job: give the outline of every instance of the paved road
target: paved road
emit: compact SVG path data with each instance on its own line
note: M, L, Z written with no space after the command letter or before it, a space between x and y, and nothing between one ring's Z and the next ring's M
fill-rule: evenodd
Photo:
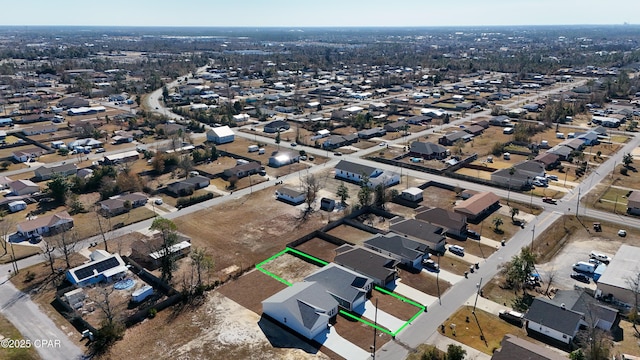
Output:
M66 334L61 331L46 314L44 314L28 295L18 290L6 277L0 278L0 312L18 329L25 339L31 340L32 344L37 343L36 340L49 340L54 341L53 346L47 347L35 347L38 353L42 359L53 360L67 360L80 358L83 354L83 350L70 341ZM75 329L68 325L71 332L75 333Z

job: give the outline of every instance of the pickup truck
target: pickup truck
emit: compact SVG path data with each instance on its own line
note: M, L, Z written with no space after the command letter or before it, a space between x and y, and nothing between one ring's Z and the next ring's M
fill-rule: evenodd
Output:
M543 202L551 204L557 204L557 201L554 199L550 197L543 197L542 200Z

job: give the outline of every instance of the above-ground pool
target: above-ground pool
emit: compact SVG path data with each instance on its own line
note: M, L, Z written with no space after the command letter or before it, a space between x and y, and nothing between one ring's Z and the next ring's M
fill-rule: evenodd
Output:
M114 285L114 289L121 290L129 289L135 285L135 280L134 280L130 278L125 278L127 279L124 279L115 283Z

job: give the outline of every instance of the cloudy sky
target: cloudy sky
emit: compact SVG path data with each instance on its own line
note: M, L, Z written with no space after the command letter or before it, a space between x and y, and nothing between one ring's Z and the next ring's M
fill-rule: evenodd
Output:
M0 25L83 25L146 26L225 26L274 27L335 26L462 26L485 25L550 25L638 23L637 17L640 12L640 1L636 0L460 0L325 0L315 1L293 0L132 0L22 0L18 1L4 1L1 5Z

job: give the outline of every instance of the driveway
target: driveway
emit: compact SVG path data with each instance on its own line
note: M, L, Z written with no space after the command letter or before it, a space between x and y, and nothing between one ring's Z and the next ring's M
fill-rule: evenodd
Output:
M332 351L346 359L358 359L363 360L371 358L371 354L343 338L338 334L335 328L331 326L328 331L323 332L313 339L317 341L328 348Z
M370 320L371 322L375 321L381 326L393 332L400 328L406 322L398 318L379 309L378 309L376 315L376 309L374 304L369 300L367 300L364 305L364 309L361 307L355 310L362 316Z

